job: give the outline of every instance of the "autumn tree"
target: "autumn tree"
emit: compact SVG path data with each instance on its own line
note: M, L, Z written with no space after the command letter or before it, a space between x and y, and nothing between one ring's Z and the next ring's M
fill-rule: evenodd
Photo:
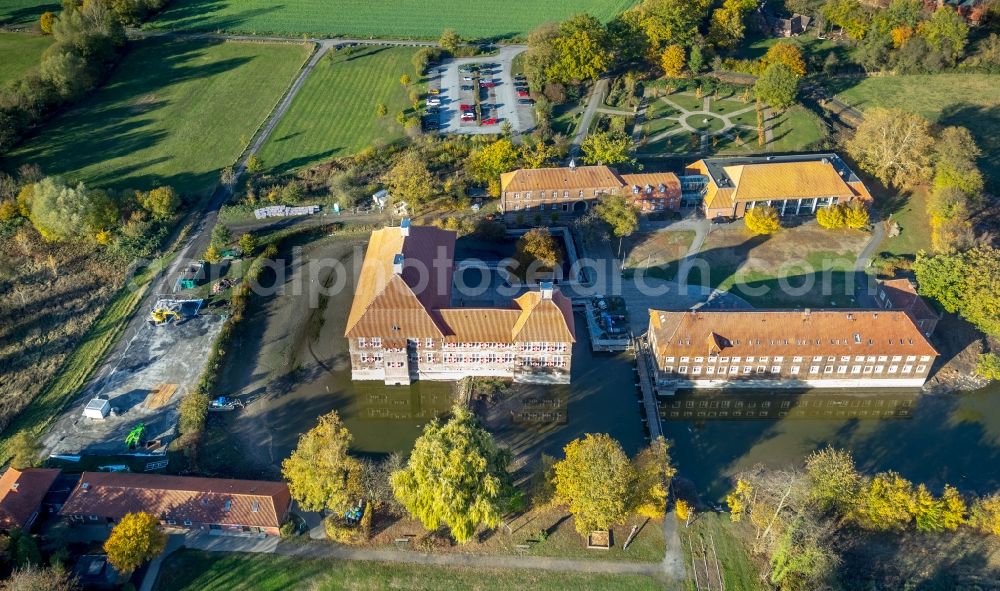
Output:
M714 46L722 48L736 46L744 38L746 26L745 22L746 18L757 6L756 0L724 0L722 6L713 11L709 26L708 39Z
M172 188L168 186L162 186L146 192L138 192L136 195L139 204L154 217L160 219L166 219L173 215L180 203L180 198Z
M806 474L809 485L809 498L818 505L821 510L831 510L843 515L851 510L863 485L863 480L856 468L851 452L847 450L839 450L829 446L821 450L814 451L806 460Z
M755 207L746 211L744 215L744 222L747 229L752 233L758 235L764 235L776 233L780 228L780 221L778 213L776 209L770 206L763 205Z
M223 168L220 172L220 182L224 185L230 187L236 183L237 177L235 171L232 166L228 166Z
M921 295L935 300L948 312L957 313L984 332L993 336L1000 336L1000 292L996 286L1000 284L1000 250L987 246L980 246L966 251L934 254L918 253L913 266Z
M240 236L238 243L240 249L245 257L251 257L256 249L258 244L257 238L255 236L252 232L246 232Z
M166 545L167 537L165 533L161 531L157 517L145 512L127 513L113 529L109 537L105 542L103 547L109 563L122 573L130 573L162 552Z
M638 454L633 461L636 477L633 497L629 505L629 510L646 517L657 519L665 515L670 482L676 474L676 469L672 465L669 453L670 445L661 435Z
M941 5L934 12L930 18L920 23L918 33L926 40L929 47L941 53L950 64L954 65L963 54L968 40L969 28L964 17L959 14L955 9L947 5Z
M554 486L557 501L566 505L575 519L576 530L585 537L590 531L607 529L614 524L622 522L629 514L629 499L633 493L637 478L635 470L618 441L605 434L588 434L582 439L576 439L565 446L565 458L554 465Z
M957 489L950 485L945 485L941 498L942 507L941 516L941 524L945 530L954 531L961 525L967 523L969 511L968 505Z
M816 214L817 224L824 228L831 229L836 229L843 228L846 224L846 218L844 209L840 204L817 209Z
M392 474L391 481L394 494L406 510L432 532L443 524L449 527L455 540L461 543L469 541L479 526L494 528L501 524L503 515L511 509L516 495L508 469L511 457L508 451L497 446L489 433L478 422L472 413L464 406L456 405L452 411L452 418L442 425L437 419L426 426L422 435L416 440L413 451L405 468Z
M524 54L524 71L533 92L540 92L548 79L548 75L558 58L559 54L554 42L559 36L559 25L555 23L544 23L529 33L527 39L527 49Z
M53 25L56 19L55 14L50 11L45 11L40 17L39 21L39 25L41 30L44 34L51 34Z
M900 529L910 523L914 514L914 493L912 484L897 473L891 471L876 474L861 491L852 516L862 528L874 530L883 530Z
M644 0L638 5L628 11L624 17L634 21L639 29L645 34L648 50L652 56L659 57L668 45L676 44L686 47L691 47L699 37L699 26L708 15L708 9L711 4L710 0Z
M448 28L443 31L439 40L439 45L444 49L453 55L456 54L457 51L462 42L462 39L455 29Z
M941 252L965 248L974 241L971 219L973 214L984 202L982 193L984 186L983 176L977 165L977 159L981 153L968 129L961 127L946 127L940 131L935 142L934 172L933 187L927 203L927 212L930 217L932 249Z
M427 167L425 162L417 152L412 150L406 152L386 174L384 180L393 199L401 200L407 204L411 213L415 212L419 206L429 201L434 194L435 190L434 179Z
M602 22L589 14L581 13L562 23L559 27L559 32L552 42L555 54L554 59L546 73L549 79L567 83L575 83L586 80L595 80L608 70L613 56L608 47L606 30Z
M507 138L503 138L479 149L474 150L469 156L468 165L470 176L475 180L488 185L489 194L494 197L499 197L501 191L500 178L501 174L514 170L518 167L520 160L520 150Z
M677 44L667 46L661 57L660 63L666 77L676 78L682 76L684 71L686 57L684 47Z
M263 169L263 162L257 154L251 154L247 157L245 170L250 174L253 175L259 174Z
M8 443L8 452L11 457L10 466L19 470L36 467L42 465L41 455L42 447L37 437L31 431L25 430L21 430L11 437Z
M767 66L754 84L754 93L757 99L777 109L786 109L795 103L798 91L799 77L786 64L778 62Z
M403 73L400 77L399 81L401 85L405 87L408 86L412 83L412 80L408 73Z
M14 570L8 578L0 583L0 591L74 591L79 588L76 583L63 568L55 566L46 568L35 566L25 566Z
M75 186L68 185L59 177L47 177L33 185L29 216L32 223L46 241L63 241L88 236L93 237L100 231L110 229L117 225L119 213L117 205L106 192L99 190L88 190L81 182Z
M858 40L863 39L868 29L869 19L859 0L830 0L824 4L822 9L823 15L829 23L842 28L851 39Z
M534 228L522 235L516 243L514 258L518 264L518 274L526 279L531 271L552 271L561 263L561 254L556 241L547 228Z
M934 141L931 135L929 122L919 116L896 109L873 108L866 111L863 122L858 126L852 139L847 142L848 151L861 167L884 183L898 187L911 187L929 180L931 169L930 157Z
M544 167L552 160L558 156L554 147L550 146L543 141L538 141L531 146L522 148L521 153L523 167L531 169Z
M1000 381L1000 355L991 352L980 354L976 366L976 373L980 376L988 380L995 381Z
M683 499L678 499L674 505L675 514L678 520L684 522L686 528L690 525L690 520L694 513L694 509L691 503Z
M975 528L984 533L1000 536L1000 493L994 494L974 501L970 510L969 523Z
M613 165L623 163L630 163L634 161L632 154L634 147L631 136L620 131L608 131L595 133L587 135L580 146L583 153L583 161L587 164L594 164Z
M387 106L383 102L379 102L376 106L375 111L375 116L378 118L384 118L387 114Z
M869 211L865 204L859 200L854 200L844 205L844 223L849 228L858 230L868 227L870 219Z
M342 512L356 502L359 490L361 464L348 454L352 436L336 412L334 411L320 417L317 426L301 436L297 446L291 455L282 462L282 474L287 482L292 496L305 511L317 511L328 509L337 512Z
M806 64L800 48L795 44L788 42L779 42L770 47L761 61L764 69L773 64L780 63L789 67L793 74L800 77L806 75Z

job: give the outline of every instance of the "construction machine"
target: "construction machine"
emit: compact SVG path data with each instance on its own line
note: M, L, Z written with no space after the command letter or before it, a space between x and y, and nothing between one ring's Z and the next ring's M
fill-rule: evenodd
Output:
M174 310L164 307L155 307L150 314L150 320L154 325L159 326L164 324L172 320L178 323L182 318L181 314Z
M141 446L146 430L144 423L138 423L128 434L126 437L125 442L127 449L135 449Z

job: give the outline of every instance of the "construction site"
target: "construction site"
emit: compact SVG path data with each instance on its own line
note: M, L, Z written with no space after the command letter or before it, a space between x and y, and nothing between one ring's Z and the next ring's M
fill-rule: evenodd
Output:
M71 461L80 456L164 455L169 443L176 435L179 401L197 384L212 345L223 323L223 316L204 311L201 299L169 299L161 298L149 309L146 321L124 336L125 346L104 370L54 424L43 444L51 456Z

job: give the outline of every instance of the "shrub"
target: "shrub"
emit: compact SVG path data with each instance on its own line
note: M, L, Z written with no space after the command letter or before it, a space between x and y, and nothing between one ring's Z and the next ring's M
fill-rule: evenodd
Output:
M776 209L769 206L758 206L745 212L744 221L746 226L753 234L762 235L772 234L778 231L781 227L779 217Z
M198 389L184 396L179 406L179 427L182 434L193 434L200 433L204 428L207 417L209 401L210 402L208 393Z
M289 538L299 535L299 523L295 517L290 515L288 519L282 524L279 530L280 536L282 538Z
M323 520L324 529L328 539L335 542L343 544L356 544L362 541L362 533L359 528L345 524L339 516L335 515L330 515Z
M993 353L980 354L976 369L977 374L989 380L1000 380L1000 355Z
M821 227L829 229L836 229L844 227L846 223L844 208L839 205L835 205L828 207L819 209L816 213L816 218L817 222Z

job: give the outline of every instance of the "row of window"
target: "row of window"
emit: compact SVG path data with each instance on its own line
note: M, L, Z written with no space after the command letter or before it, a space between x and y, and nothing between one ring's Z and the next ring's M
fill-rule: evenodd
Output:
M522 198L526 200L532 200L532 191L522 193L516 192L512 195L513 199L518 200ZM603 189L592 189L593 197L597 197L602 194L607 194L607 191ZM566 199L570 199L570 191L566 190L562 190L561 198ZM539 199L545 199L549 196L547 191L539 191ZM560 199L560 192L553 190L550 197L554 199ZM581 199L585 197L586 190L579 190L577 193L577 197Z
M738 363L742 361L749 363L767 363L771 360L775 363L782 363L785 359L784 355L771 357L765 356L729 357L709 356L707 359L709 363ZM853 357L853 361L861 363L865 362L872 363L889 361L890 357L886 355L876 356L867 356L859 355ZM695 357L682 356L678 359L680 363L687 363L693 359L694 363L704 363L707 358L699 356ZM831 363L837 361L838 356L812 356L810 361L819 362L826 361ZM678 358L673 356L664 357L664 363L674 363ZM843 363L848 363L852 360L852 356L840 356L839 360ZM904 356L896 355L891 357L892 362L903 362ZM913 362L917 361L917 355L905 356L905 362ZM791 362L800 363L806 358L801 356L793 356ZM931 356L920 356L920 361L925 363L931 361Z
M683 365L676 368L676 373L680 374L703 375L740 375L763 374L780 374L783 368L779 365L767 366L762 365L752 366L747 365L743 366L702 366L698 365L692 366ZM886 373L886 365L852 365L827 366L811 365L808 370L808 374L881 374L885 373L894 374L898 373L909 374L914 372L914 365L903 365L900 373L900 365L889 365ZM790 366L789 371L790 375L800 375L801 366ZM917 374L925 373L927 365L917 365L915 369ZM665 366L663 372L669 374L675 373L675 366Z
M484 342L472 342L464 343L444 342L443 349L506 349L536 352L566 352L568 348L567 343L539 342L506 343ZM382 339L378 337L365 338L358 338L357 343L359 348L371 348L378 349L382 348ZM423 340L422 344L423 348L433 348L435 343L434 339L428 338ZM421 339L407 339L417 348L421 347Z

